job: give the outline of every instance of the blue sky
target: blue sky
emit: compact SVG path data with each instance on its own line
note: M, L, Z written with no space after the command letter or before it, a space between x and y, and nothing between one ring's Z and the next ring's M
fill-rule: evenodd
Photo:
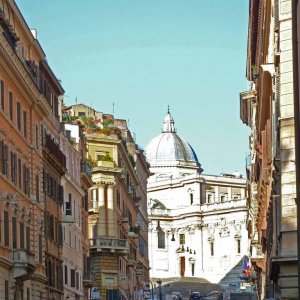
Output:
M248 130L239 119L239 92L246 90L248 86L245 76L248 14L248 0L242 0L84 0L15 0L30 27L37 29L39 41L46 53L48 62L65 89L65 100L67 104L84 103L106 113L112 113L114 104L115 117L129 120L129 127L136 135L137 143L143 147L154 137L161 132L163 119L166 114L168 103L174 119L178 134L185 138L194 148L205 173L216 174L223 172L229 173L237 171L245 173L245 156L248 149Z

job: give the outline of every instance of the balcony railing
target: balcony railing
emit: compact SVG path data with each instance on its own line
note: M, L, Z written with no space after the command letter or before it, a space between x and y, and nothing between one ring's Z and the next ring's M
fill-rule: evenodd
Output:
M92 287L94 285L92 276L90 272L84 272L82 280L83 281L83 285L86 287Z
M66 158L62 151L60 150L58 145L52 140L51 136L47 134L45 140L45 148L49 150L49 151L64 168L66 168Z
M92 175L92 167L88 164L86 162L82 162L81 165L81 172L85 172L90 178Z
M0 24L4 30L3 34L9 44L14 51L16 52L17 48L17 43L19 39L14 30L13 26L11 24L10 26L9 20L5 18L5 15L2 9L0 7Z
M246 167L249 167L251 164L251 154L248 154L245 159L246 163Z
M65 223L75 223L75 219L73 215L64 215L63 218L62 222Z
M12 255L13 256L12 259L14 263L23 264L27 264L34 265L34 255L30 254L26 249L20 249L16 250L13 250Z
M99 160L98 162L97 160L97 165L98 167L113 168L115 167L115 165L114 161L109 161Z
M91 250L94 249L98 251L102 251L119 252L126 254L128 253L128 244L126 239L120 239L102 238L93 238L95 239L90 239L90 248Z

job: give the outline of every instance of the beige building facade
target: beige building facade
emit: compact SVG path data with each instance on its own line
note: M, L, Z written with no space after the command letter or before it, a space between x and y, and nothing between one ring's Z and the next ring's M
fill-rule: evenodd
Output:
M147 176L149 175L148 166L141 150L137 147L127 126L126 121L117 119L110 115L99 113L84 105L80 104L65 108L72 122L78 122L83 129L87 143L87 160L92 167L92 176L93 186L89 190L88 198L89 204L90 273L96 289L103 298L141 299L143 286L149 279L149 262L147 253L148 243L147 235L146 188Z
M251 83L251 90L241 94L241 120L251 128L250 143L250 154L247 166L251 212L248 222L252 253L252 261L260 267L261 271L258 282L261 287L261 298L266 297L298 299L297 239L297 220L296 205L295 146L294 115L293 67L292 18L292 1L274 0L270 1L250 1L248 39L247 78Z

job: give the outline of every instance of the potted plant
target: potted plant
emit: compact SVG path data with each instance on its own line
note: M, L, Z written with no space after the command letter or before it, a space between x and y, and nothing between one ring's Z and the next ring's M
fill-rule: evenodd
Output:
M259 71L256 65L253 65L252 68L252 78L254 79L258 78L259 74Z

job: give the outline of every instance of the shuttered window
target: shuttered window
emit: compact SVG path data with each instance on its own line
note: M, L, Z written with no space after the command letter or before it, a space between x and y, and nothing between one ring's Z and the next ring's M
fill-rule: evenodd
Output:
M25 231L26 233L26 247L27 251L31 252L29 251L31 250L30 243L31 245L30 240L30 227L26 227Z
M24 234L25 236L24 227L25 229L24 224L23 222L20 222L20 234L19 232L20 236L20 248L23 249L25 248L25 244L24 239L25 238Z
M5 106L5 101L4 94L5 96L4 85L4 81L0 80L0 98L1 104L1 108L4 112Z
M40 198L39 183L39 177L37 173L36 178L36 201L39 202Z
M71 287L75 287L75 283L76 285L75 280L75 269L71 269Z
M20 157L18 160L18 184L20 189L22 189L22 165Z
M17 102L17 127L20 132L21 129L21 109L20 102Z
M14 217L12 217L12 231L13 245L13 249L16 249L17 247L17 227L16 218Z
M12 121L13 121L13 95L11 91L9 93L9 116Z
M3 139L1 142L1 163L2 161L1 167L1 171L3 175L7 175L7 166L8 154L8 150L7 146L4 141Z
M4 246L9 246L9 240L10 242L9 235L9 216L8 211L4 211Z
M43 259L43 255L42 242L42 236L43 235L39 234L38 238L38 242L39 250L38 248L39 258L39 263L42 263Z
M64 278L65 280L64 279L65 284L68 284L68 267L66 264L64 267Z
M25 110L23 113L23 123L24 137L27 138L27 114Z

